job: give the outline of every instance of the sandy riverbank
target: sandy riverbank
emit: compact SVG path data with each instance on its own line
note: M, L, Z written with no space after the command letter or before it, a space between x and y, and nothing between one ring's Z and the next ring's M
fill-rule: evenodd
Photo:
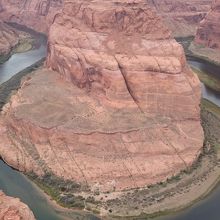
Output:
M219 180L220 176L220 155L219 141L220 135L220 110L215 105L203 100L202 105L202 113L203 124L206 134L206 142L204 148L204 153L196 164L190 169L182 173L167 180L167 182L159 183L155 185L140 189L135 189L131 191L117 192L108 193L96 195L97 194L86 195L93 197L95 201L87 202L86 206L87 210L95 210L99 212L103 219L110 219L116 217L120 217L123 219L146 219L147 216L156 216L173 212L191 205L205 196L215 187ZM11 79L2 85L0 87L1 101L2 105L8 101L11 91L16 91L20 84L21 78L29 73L30 71L38 66L34 65L34 66L16 75ZM64 208L58 205L51 197L47 196L48 201L54 206L54 208L62 213L69 213L75 215L77 211L70 209ZM83 215L89 213L80 211ZM39 189L40 194L44 192ZM73 217L67 217L67 219L71 219Z

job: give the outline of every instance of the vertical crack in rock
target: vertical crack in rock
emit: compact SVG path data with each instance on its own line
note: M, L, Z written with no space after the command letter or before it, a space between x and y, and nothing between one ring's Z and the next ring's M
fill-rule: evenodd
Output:
M122 76L123 76L124 82L126 86L127 90L129 93L134 102L137 106L139 110L143 113L145 112L141 109L141 108L133 93L132 94L132 89L130 87L128 82L127 82L125 70L123 68L120 64L120 63L114 55L116 61L118 65L118 67L120 71Z

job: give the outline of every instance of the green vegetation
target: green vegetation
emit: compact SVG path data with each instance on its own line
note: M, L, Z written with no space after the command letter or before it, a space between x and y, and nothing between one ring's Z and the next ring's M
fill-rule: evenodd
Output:
M220 108L211 102L205 99L203 99L201 105L201 110L202 114L201 115L202 119L202 123L205 135L205 140L204 142L206 147L212 152L219 154L220 146Z
M81 196L75 196L74 193L79 192L77 191L82 190L82 186L74 182L69 180L65 180L51 173L46 173L44 176L40 177L33 173L27 173L27 176L37 185L46 193L59 204L65 207L70 208L76 208L83 209L85 206L85 199ZM95 201L90 198L89 201Z
M28 67L22 71L13 76L13 77L4 83L0 85L0 109L2 109L3 105L8 102L8 101L13 93L13 91L17 91L20 88L21 80L23 77L29 74L40 67L41 66L42 66L45 60L45 58L42 59L29 67Z
M28 37L20 39L18 44L9 52L11 53L5 54L0 55L0 64L2 64L8 60L13 54L17 53L21 53L29 51L29 50L33 49L35 42L35 40L34 39L30 37Z
M218 92L220 92L220 79L209 74L207 74L204 72L194 67L191 67L191 68L198 76L201 82L202 82L208 87Z
M220 120L220 107L219 107L213 103L206 99L202 99L201 106L202 112L207 111L211 113L217 118Z
M4 54L0 55L0 64L2 64L8 60L10 58L11 54L10 53L8 54Z

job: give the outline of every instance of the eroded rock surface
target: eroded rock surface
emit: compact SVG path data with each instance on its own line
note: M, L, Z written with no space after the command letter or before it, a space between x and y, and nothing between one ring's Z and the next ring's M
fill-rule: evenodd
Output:
M25 25L38 31L43 32L47 32L49 28L52 23L55 16L62 8L63 2L63 0L1 0L0 3L0 18L4 19L6 21L11 22L15 22L19 24Z
M202 22L201 22L196 35L195 42L211 48L220 50L220 27L219 23L220 19L220 0L214 0L210 11Z
M0 22L0 55L5 55L9 53L14 46L18 44L19 40L19 33L17 32L13 29L7 25L2 22Z
M47 173L52 173L65 179L69 179L99 191L120 190L141 187L164 180L189 166L197 159L203 144L203 132L200 122L200 84L198 79L188 68L182 47L170 36L170 32L156 15L148 6L145 1L103 1L67 1L61 14L57 15L49 33L47 66L53 70L43 69L39 70L25 79L19 91L4 108L2 112L0 126L0 155L11 165L22 171L28 172L32 171L40 175Z
M195 35L197 27L198 27L201 20L203 19L210 9L212 0L183 0L185 1L179 0L147 0L147 1L158 13L164 20L164 21L172 31L175 37L182 37Z
M220 2L219 0L215 0L216 1L213 1L212 7L211 9L205 18L201 22L196 35L195 39L191 44L189 48L194 55L204 58L216 63L220 64L220 27L219 23L220 17Z
M28 206L21 202L19 199L10 197L5 195L1 190L0 193L0 219L3 220L35 220L35 218L32 212L28 207Z

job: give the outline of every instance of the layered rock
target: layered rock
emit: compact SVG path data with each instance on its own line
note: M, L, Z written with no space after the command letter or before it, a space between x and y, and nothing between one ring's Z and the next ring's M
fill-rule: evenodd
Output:
M210 11L205 18L200 24L199 28L198 28L195 40L196 43L201 44L207 47L209 47L213 49L217 49L220 50L220 27L219 23L220 19L220 0L214 0Z
M202 20L198 29L197 32L195 39L191 44L189 48L193 53L195 55L215 62L219 64L220 64L220 27L219 23L220 17L220 1L218 0L214 0L216 1L213 1L212 7L210 11L204 19L205 20Z
M8 0L1 0L0 3L0 17L4 20L9 22L13 22L27 26L41 32L47 32L49 28L52 23L55 16L61 9L62 8L63 0Z
M197 159L203 144L203 132L200 123L200 84L198 79L188 68L182 47L170 36L170 32L156 15L148 6L145 1L67 1L61 14L57 15L49 33L47 66L52 70L44 69L39 70L25 79L18 93L13 96L2 112L0 124L0 154L6 162L24 172L32 171L39 175L43 175L48 172L87 186L92 190L97 189L101 191L131 189L162 181L188 167Z
M186 1L178 0L147 0L147 1L160 15L164 20L173 33L175 37L182 37L195 35L196 31L197 28L200 22L205 16L210 9L212 0L190 0Z
M2 22L0 22L0 55L5 55L9 53L13 47L17 45L19 41L19 33L17 32L13 29L7 25Z
M32 212L28 207L28 206L22 203L19 199L6 196L3 192L0 191L0 219L5 220L34 220L35 218Z

